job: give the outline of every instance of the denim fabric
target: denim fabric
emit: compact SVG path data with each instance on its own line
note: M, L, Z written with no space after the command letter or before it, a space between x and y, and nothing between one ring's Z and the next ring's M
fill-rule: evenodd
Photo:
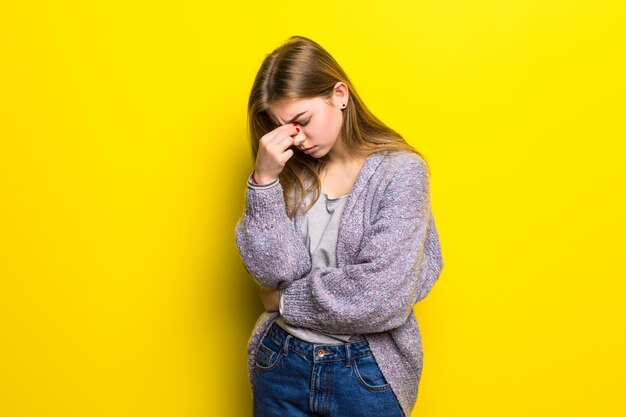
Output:
M274 322L261 342L256 353L253 383L253 417L291 417L314 416L343 417L405 417L400 405L390 385L383 375L373 355L367 340L363 340L334 344L319 344L306 342L288 333Z

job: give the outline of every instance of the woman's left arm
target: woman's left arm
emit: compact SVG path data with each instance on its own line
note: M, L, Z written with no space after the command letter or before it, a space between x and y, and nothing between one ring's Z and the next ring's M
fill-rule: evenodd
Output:
M437 239L435 247L427 247L428 227L431 220L429 176L425 162L420 158L419 162L403 164L394 174L384 192L376 217L364 236L361 249L354 264L344 265L338 268L328 267L315 268L282 290L282 313L285 323L337 334L373 333L387 331L403 324L411 313L414 303L424 297L437 278L443 265ZM429 271L424 270L424 256L434 257L436 268Z

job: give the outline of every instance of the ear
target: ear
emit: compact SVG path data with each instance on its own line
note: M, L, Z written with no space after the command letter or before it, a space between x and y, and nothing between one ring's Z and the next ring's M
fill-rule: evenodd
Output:
M349 92L348 86L344 83L340 81L335 84L333 92L333 101L334 105L340 107L341 103L347 102L350 95Z

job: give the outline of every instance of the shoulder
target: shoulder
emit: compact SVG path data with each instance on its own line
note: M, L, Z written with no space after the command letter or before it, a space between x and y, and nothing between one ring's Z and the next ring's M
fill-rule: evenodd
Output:
M393 178L400 179L398 176L403 177L403 176L412 177L424 177L428 178L428 165L424 158L418 154L414 152L402 150L394 150L386 153L385 157L382 164L391 177L389 180Z
M386 158L387 166L383 174L381 179L384 191L384 198L400 201L402 200L414 202L422 201L428 198L430 191L430 180L429 171L427 163L423 157L416 153L408 151L393 151L388 153Z
M402 218L416 218L423 215L423 211L428 209L430 198L430 185L426 161L418 154L408 151L389 151L380 165L380 170L377 176L378 181L373 181L372 187L374 198L373 200L377 206L376 212L380 215Z

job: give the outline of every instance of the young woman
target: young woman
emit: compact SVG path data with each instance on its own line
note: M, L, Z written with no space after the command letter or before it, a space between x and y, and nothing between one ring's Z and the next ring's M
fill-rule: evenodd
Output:
M424 158L397 133L385 125L368 110L339 64L318 43L301 36L293 36L265 58L252 86L248 107L251 145L255 168L248 180L245 209L235 228L235 239L243 264L258 284L265 310L256 323L247 346L249 378L252 390L254 416L408 417L416 401L423 360L421 336L412 307L427 295L438 278L443 265L439 240L430 204L429 170Z

